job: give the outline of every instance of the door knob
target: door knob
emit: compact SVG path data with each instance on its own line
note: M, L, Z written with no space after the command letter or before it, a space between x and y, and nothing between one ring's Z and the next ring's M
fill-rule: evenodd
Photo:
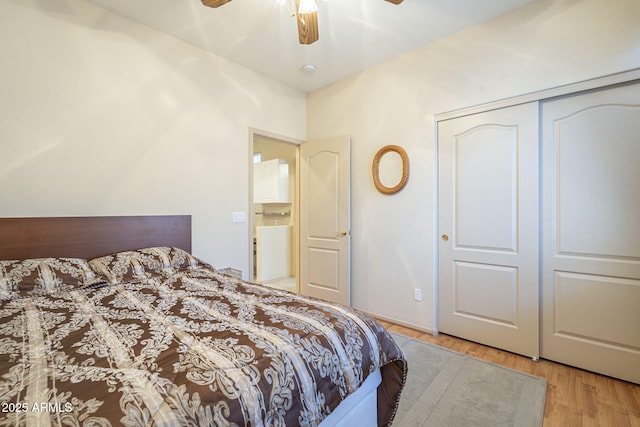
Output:
M350 233L347 231L341 231L337 233L337 237L343 237L348 235Z
M441 237L442 240L446 242L447 241L449 240L449 236L445 234L444 233Z

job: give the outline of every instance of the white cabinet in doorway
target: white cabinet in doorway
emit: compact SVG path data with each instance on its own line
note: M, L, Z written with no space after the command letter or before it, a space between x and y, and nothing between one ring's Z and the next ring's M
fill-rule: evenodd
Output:
M273 159L254 164L253 175L253 199L254 203L291 203L291 194L289 180L289 164L283 159Z
M256 228L256 281L261 282L290 277L293 271L292 266L292 226L261 226Z

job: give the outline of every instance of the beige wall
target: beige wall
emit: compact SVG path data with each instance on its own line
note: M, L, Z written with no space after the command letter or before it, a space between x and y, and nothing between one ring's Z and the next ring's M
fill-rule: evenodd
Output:
M305 94L229 62L81 0L0 0L0 216L122 215L127 214L193 214L193 252L218 267L231 266L247 270L249 250L248 224L232 224L232 211L249 211L248 180L250 126L301 139L305 138Z
M232 211L248 211L248 131L251 127L301 140L348 134L352 136L352 256L353 306L429 330L434 325L434 114L634 68L640 66L640 3L636 0L542 0L525 8L411 52L307 95L270 79L80 0L0 0L0 216L159 214L188 213L194 216L194 252L219 267L232 266L247 269L249 250L248 224L232 224ZM375 191L370 172L372 158L381 146L392 143L402 145L410 156L411 174L407 187L396 195L386 196ZM413 302L413 288L423 288L424 301Z
M422 328L431 329L434 325L434 277L435 273L434 226L434 164L435 160L434 131L434 114L640 67L640 3L636 0L542 0L524 8L421 48L309 94L307 108L308 140L346 134L352 136L352 301L357 308ZM398 144L405 148L410 158L410 177L406 188L396 195L386 196L376 191L371 178L371 162L377 150L387 144ZM424 302L413 301L414 288L423 288Z

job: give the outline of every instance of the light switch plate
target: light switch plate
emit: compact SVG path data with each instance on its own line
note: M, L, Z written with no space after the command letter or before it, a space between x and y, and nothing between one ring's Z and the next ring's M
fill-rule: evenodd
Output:
M245 211L236 211L234 212L233 213L233 217L232 222L235 223L246 223L247 221L247 212Z

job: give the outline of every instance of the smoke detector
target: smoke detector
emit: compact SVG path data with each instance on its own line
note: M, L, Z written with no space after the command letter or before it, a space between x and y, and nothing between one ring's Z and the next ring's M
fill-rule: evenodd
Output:
M314 65L310 64L307 64L301 67L301 69L302 73L308 76L310 76L314 74L316 70L316 68Z

